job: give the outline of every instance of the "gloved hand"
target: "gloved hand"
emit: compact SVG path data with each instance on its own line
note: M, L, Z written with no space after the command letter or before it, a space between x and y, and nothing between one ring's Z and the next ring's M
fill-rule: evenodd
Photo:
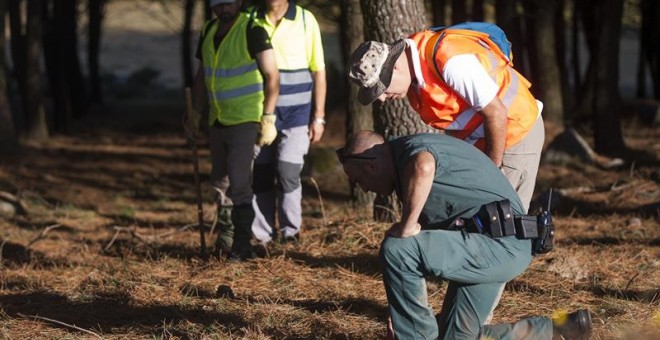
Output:
M189 111L189 114L184 114L183 123L184 132L189 139L193 139L197 138L199 134L199 130L201 115L198 111L193 109Z
M275 126L276 118L276 114L263 114L261 119L259 135L257 141L257 145L262 146L266 145L270 145L275 139L277 135L277 131Z

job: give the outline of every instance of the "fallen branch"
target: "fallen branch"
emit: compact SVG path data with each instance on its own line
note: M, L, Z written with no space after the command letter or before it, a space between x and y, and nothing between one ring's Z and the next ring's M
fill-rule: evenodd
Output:
M26 248L30 248L33 244L43 239L50 231L60 227L63 226L60 224L55 224L45 228L37 237L30 241L26 247Z
M61 321L56 320L44 317L37 316L31 315L25 315L21 313L17 313L17 315L27 319L31 318L39 320L42 320L50 322L64 326L81 331L91 335L95 336L100 339L103 339L103 337L97 333L77 326L65 323Z

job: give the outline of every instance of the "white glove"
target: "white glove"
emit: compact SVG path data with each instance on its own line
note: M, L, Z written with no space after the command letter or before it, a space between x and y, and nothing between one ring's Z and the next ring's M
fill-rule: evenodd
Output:
M261 119L259 135L257 141L257 145L262 146L266 145L270 145L275 139L277 135L277 131L275 126L276 118L276 114L263 114Z

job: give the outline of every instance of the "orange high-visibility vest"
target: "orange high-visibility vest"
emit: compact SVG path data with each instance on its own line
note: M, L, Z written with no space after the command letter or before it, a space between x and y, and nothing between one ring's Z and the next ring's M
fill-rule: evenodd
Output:
M463 54L474 54L487 72L499 87L497 95L508 110L507 119L506 148L510 147L523 139L531 129L537 118L539 109L535 99L529 91L530 83L522 75L512 68L512 63L488 37L487 34L471 30L447 29L437 32L427 30L416 33L410 37L416 44L419 52L421 70L425 84L419 91L410 90L408 94L409 101L425 123L437 129L446 130L448 134L471 143L483 151L485 147L484 118L457 93L442 80L441 73L447 61L453 56Z

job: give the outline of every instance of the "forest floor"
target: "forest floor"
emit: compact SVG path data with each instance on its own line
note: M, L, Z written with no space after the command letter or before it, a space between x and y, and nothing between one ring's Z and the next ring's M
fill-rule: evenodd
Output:
M174 96L157 104L132 99L106 108L106 112L84 118L70 135L57 135L45 144L23 144L19 157L0 165L0 190L16 195L25 206L25 214L0 220L0 339L74 339L83 338L134 339L152 338L213 339L376 339L385 335L387 306L376 252L388 223L373 223L368 215L350 208L348 185L332 151L343 143L343 120L340 112L329 112L328 132L321 144L312 148L304 182L304 229L300 243L254 247L261 257L248 262L236 263L200 258L192 153L179 132L180 101ZM551 187L562 196L554 215L557 232L555 251L535 259L527 271L507 285L493 322L510 322L527 315L551 315L557 311L587 308L594 314L594 339L657 339L660 334L660 236L658 167L660 156L660 129L626 124L625 139L631 150L625 166L614 171L577 163L541 166L537 191L541 194ZM214 209L207 183L210 166L207 146L200 149L206 223L212 224ZM429 282L430 304L439 311L447 283L435 280ZM559 131L548 123L548 141Z

